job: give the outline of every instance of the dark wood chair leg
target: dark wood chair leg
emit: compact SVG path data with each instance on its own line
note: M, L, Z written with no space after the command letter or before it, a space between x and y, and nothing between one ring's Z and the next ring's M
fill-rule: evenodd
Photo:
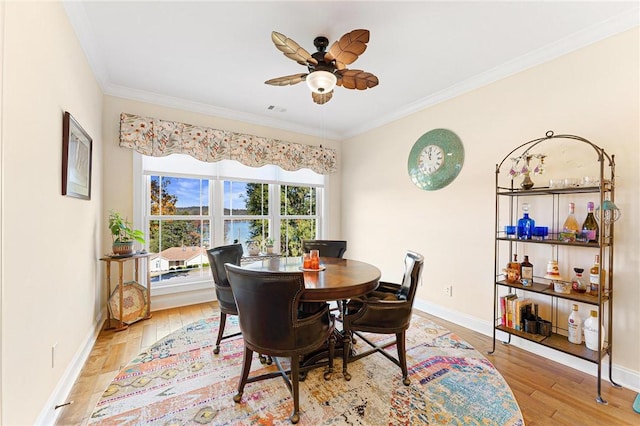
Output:
M347 367L349 359L349 355L351 350L351 334L347 329L343 333L343 366L342 370L343 376L346 381L351 381L351 375L347 372Z
M246 385L251 366L252 361L253 351L245 347L244 354L244 359L243 366L241 372L241 378L239 383L238 390L237 394L233 398L234 402L239 403L241 400L243 393L244 386Z
M336 339L335 333L332 333L329 338L328 345L329 355L328 366L324 374L324 380L330 380L334 371L334 365L333 365L335 349Z
M225 327L226 323L226 319L227 315L225 313L221 312L220 317L220 321L216 343L216 345L214 349L214 354L219 354L220 350L220 343L223 337Z
M408 373L406 357L406 352L405 331L396 334L396 343L398 355L398 359L402 372L403 384L407 386L410 384L410 380L408 377Z
M300 362L299 357L295 356L291 358L291 380L293 399L294 405L293 412L290 418L291 423L295 424L299 422L299 368Z

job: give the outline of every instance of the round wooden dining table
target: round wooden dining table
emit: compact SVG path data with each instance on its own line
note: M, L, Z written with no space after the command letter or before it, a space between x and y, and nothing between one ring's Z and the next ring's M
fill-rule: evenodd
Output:
M377 267L364 262L348 259L320 257L320 266L322 270L316 271L303 271L305 288L300 300L307 302L320 302L344 300L363 295L377 288L381 275L380 271ZM242 266L244 268L257 271L284 272L300 272L302 267L302 257L271 257Z

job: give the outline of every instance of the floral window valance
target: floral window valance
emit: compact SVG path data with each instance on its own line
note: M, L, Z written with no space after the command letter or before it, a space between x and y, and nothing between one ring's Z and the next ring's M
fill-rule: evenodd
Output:
M121 112L120 123L120 146L130 148L144 155L159 157L174 154L185 154L205 162L215 162L226 159L236 160L247 166L258 167L269 164L278 166L287 171L294 171L304 168L308 168L319 174L330 174L337 170L335 149L313 146L227 131L146 117Z

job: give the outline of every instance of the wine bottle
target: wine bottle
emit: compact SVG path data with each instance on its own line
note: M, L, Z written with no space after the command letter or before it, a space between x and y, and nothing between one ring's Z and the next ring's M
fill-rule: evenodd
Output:
M533 283L533 264L529 260L528 255L524 255L524 261L520 264L521 274L521 282L523 286L531 286Z
M599 242L599 227L594 215L594 202L587 202L587 215L584 222L582 226L582 231L585 236L590 243Z
M518 220L517 234L518 239L531 239L532 235L533 228L535 227L535 220L529 217L529 204L524 202L522 206L523 212L523 217Z
M590 269L590 273L589 278L590 286L589 291L591 295L597 296L606 275L605 270L601 268L599 261L599 255L595 255L594 265Z
M575 242L577 236L580 232L580 228L575 216L575 203L569 203L569 212L567 217L563 225L562 230L560 234L560 240L567 242Z

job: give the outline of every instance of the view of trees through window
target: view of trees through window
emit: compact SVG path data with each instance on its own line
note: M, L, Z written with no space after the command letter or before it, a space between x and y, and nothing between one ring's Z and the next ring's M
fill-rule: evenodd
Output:
M273 240L276 253L287 256L297 256L301 254L301 240L315 238L318 223L317 200L317 187L226 181L220 181L218 187L215 180L164 176L150 176L148 192L148 232L147 239L150 252L154 253L150 263L153 283L164 283L208 277L210 272L206 250L213 246L240 242L247 256L250 241L256 242L263 251L267 240ZM214 229L220 229L219 236Z
M280 227L280 244L283 252L288 256L298 256L302 254L302 249L301 240L306 239L314 239L316 234L317 196L317 189L312 187L292 186L282 185L280 188L280 214L281 218Z

